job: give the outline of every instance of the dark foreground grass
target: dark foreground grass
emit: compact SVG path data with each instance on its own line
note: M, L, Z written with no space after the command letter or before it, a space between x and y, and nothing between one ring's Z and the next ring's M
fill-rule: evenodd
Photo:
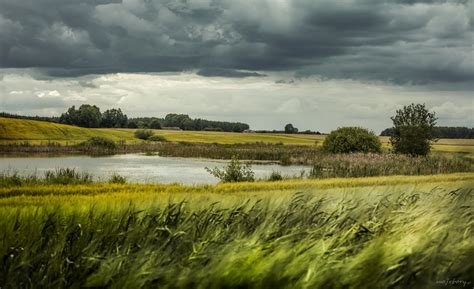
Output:
M473 283L474 267L473 211L473 182L459 182L386 187L334 188L325 191L285 192L270 194L235 193L225 195L213 193L167 195L139 202L148 193L142 192L131 199L122 199L121 195L99 195L106 202L94 202L98 198L90 195L84 199L73 196L51 202L54 196L33 197L36 188L30 188L32 197L24 196L13 197L36 199L39 205L32 207L17 206L6 198L0 212L0 288L284 288L443 288L446 279ZM149 191L148 196L160 193Z

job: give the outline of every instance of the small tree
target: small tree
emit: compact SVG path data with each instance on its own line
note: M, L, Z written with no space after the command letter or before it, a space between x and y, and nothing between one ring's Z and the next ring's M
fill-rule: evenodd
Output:
M255 180L254 173L251 169L251 165L247 163L248 164L241 164L237 158L233 157L232 158L231 162L222 170L216 167L213 170L207 167L205 168L209 173L218 178L223 182L252 182Z
M367 153L371 152L373 153L377 153L381 152L381 143L378 137L373 133L364 128L356 127L343 127L331 132L325 139L322 146L323 150L327 152L334 153L349 153L362 152Z
M434 134L434 128L437 119L434 112L429 112L425 105L426 104L413 104L413 103L396 111L396 115L390 118L393 122L393 126L391 133L390 142L395 152L399 153L408 154L413 156L420 155L426 155L430 152L432 141L436 141Z
M284 129L285 133L291 134L293 133L297 133L298 131L298 129L294 127L291 123L287 124L286 124Z

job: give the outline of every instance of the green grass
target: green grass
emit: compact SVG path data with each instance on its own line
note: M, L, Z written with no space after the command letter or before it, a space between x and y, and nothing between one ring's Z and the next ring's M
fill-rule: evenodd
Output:
M0 143L6 144L17 143L24 141L28 141L32 144L40 144L49 141L53 141L62 144L76 144L94 136L108 137L114 140L125 140L128 142L142 142L134 137L134 129L91 129L39 121L5 118L0 118ZM167 140L175 142L194 142L226 144L263 142L268 143L300 144L307 145L314 145L316 140L320 140L323 136L311 135L298 135L243 133L209 132L177 131L153 130L156 135L164 136Z
M134 129L91 129L53 123L29 120L5 118L0 118L0 144L19 144L25 142L32 145L46 145L50 142L55 142L62 145L74 145L85 141L93 136L108 137L115 141L123 140L129 143L141 143L142 141L134 137ZM164 136L168 141L175 142L184 142L230 144L253 143L260 142L274 144L297 145L321 145L325 136L318 135L290 134L237 133L220 132L196 131L176 131L154 130L155 134L159 136ZM461 153L465 154L469 157L474 157L474 140L470 139L440 139L433 147L433 151L437 153ZM385 149L389 148L388 137L380 137Z
M58 142L62 144L76 144L95 136L106 137L110 138L116 141L123 139L128 140L134 140L133 133L129 131L110 129L91 129L40 121L18 119L6 118L0 118L0 143L12 143L26 141L30 142L32 144L39 144L49 142Z
M474 173L446 175L414 177L401 176L351 179L301 180L275 182L223 184L212 186L149 185L114 184L42 185L0 188L0 288L7 288L316 288L443 288L438 282L455 279L472 282L474 249L472 210Z

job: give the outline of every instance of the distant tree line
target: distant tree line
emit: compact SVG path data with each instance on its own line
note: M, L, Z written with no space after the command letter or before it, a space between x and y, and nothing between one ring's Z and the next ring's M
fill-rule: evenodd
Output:
M59 117L52 117L34 116L26 116L14 114L12 114L4 112L0 112L0 117L11 118L20 119L33 120L40 121L53 122L58 123L59 121Z
M284 130L259 130L254 132L263 133L271 133L298 134L313 134L320 135L322 134L318 131L304 130L306 131L298 131L300 130L292 125L294 124L289 123L285 125Z
M282 134L289 133L284 130L256 130L253 132L258 133L275 133ZM307 134L318 135L322 135L324 134L318 131L306 130L303 131L293 132L291 133L294 134Z
M73 106L60 116L59 121L61 123L83 127L90 128L97 128L101 127L106 128L119 128L126 127L128 122L128 117L122 112L120 108L116 109L114 108L107 110L103 113L101 113L99 107L94 105L84 104L77 109Z
M444 138L465 139L473 139L474 137L474 128L462 127L440 127L438 126L433 128L433 136L436 138ZM383 130L380 135L383 136L392 136L394 132L394 128L388 128L384 130Z
M156 129L169 127L178 128L183 130L202 131L213 131L236 132L242 132L249 129L249 125L245 123L235 122L212 121L199 118L193 119L185 114L169 114L164 118L148 118L146 117L130 119L128 127L133 128L151 128Z
M59 117L23 116L1 112L0 117L16 118L60 123L89 128L143 128L158 129L170 127L177 128L184 130L207 131L242 132L249 129L249 124L237 122L212 121L199 118L193 119L185 114L168 114L165 118L149 117L128 118L127 115L122 112L120 108L114 108L101 112L99 106L84 104L79 107L72 106L64 113Z

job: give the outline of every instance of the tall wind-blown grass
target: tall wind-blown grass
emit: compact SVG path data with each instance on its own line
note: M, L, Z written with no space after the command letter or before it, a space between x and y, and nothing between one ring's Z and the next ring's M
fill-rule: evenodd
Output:
M354 177L386 176L391 175L419 175L438 174L458 172L469 172L473 170L473 160L456 157L435 156L421 157L411 157L403 155L389 154L366 154L359 153L355 154L323 155L315 159L311 170L308 177L315 178Z
M84 172L78 172L73 168L58 168L54 170L50 170L45 172L44 177L40 177L36 174L24 176L21 175L16 172L11 173L7 172L0 172L0 187L7 187L28 185L51 184L59 184L64 185L75 184L73 185L82 184L88 184L92 183L93 179L92 175L88 173Z
M472 183L455 183L445 187L438 186L366 188L365 193L339 189L324 193L298 193L268 197L200 195L199 199L171 199L142 206L125 202L115 206L106 206L89 203L75 204L71 207L48 205L37 207L4 206L0 212L0 288L7 288L302 288L436 288L448 280L471 282L474 271L473 204Z

